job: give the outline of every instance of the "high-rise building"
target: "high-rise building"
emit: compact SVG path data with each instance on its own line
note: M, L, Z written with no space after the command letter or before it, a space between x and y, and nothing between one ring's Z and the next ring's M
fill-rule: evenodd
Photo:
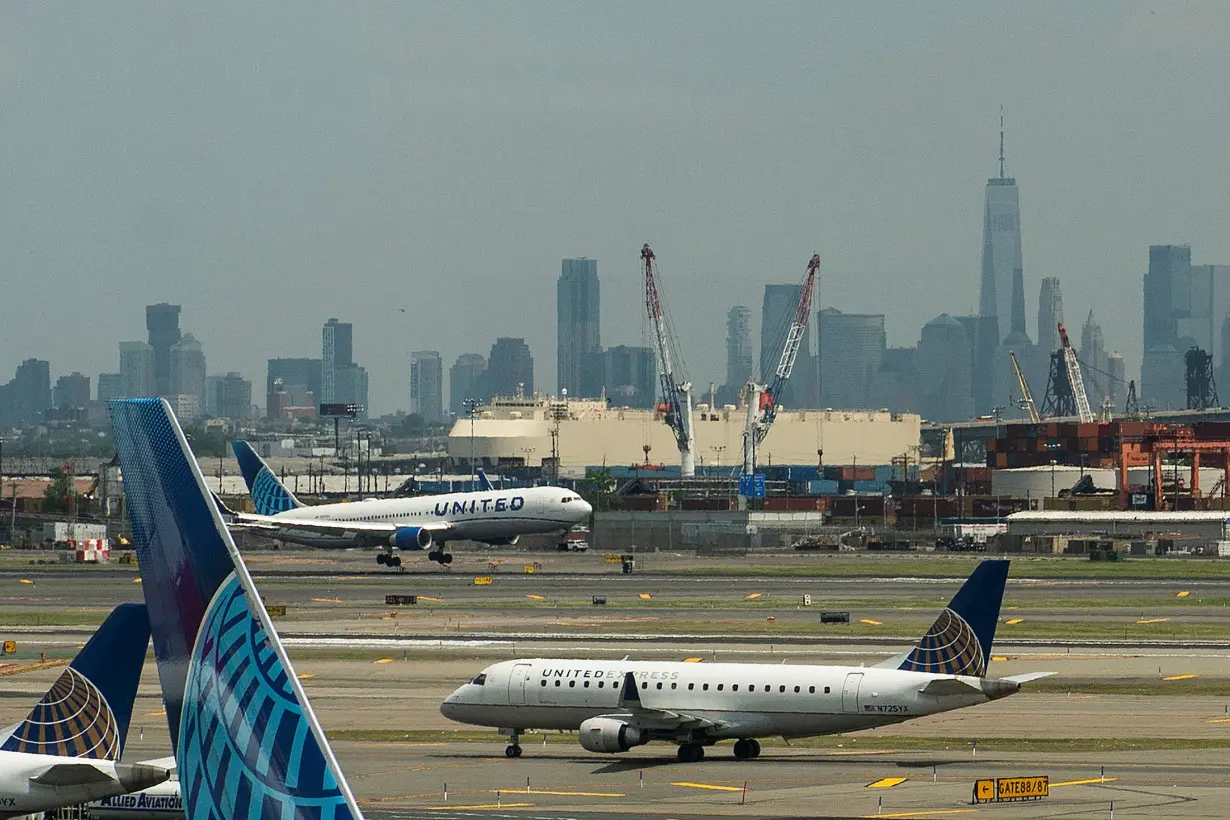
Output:
M206 380L204 414L208 417L214 418L225 417L221 410L220 400L223 380L227 377L221 375L207 375Z
M970 394L970 370L972 359L969 341L964 324L946 314L942 314L926 324L922 329L915 359L918 381L920 411L925 418L934 421L952 421L969 419L973 413L973 400Z
M595 357L601 354L600 325L600 288L596 260L586 258L562 259L561 272L557 285L557 391L562 392L565 388L573 396L596 395L595 386L601 374L593 374Z
M980 281L979 314L987 323L983 328L983 337L974 341L980 372L974 374L974 398L978 412L984 412L994 405L996 351L1007 337L1014 332L1025 333L1019 195L1016 180L1005 175L1003 123L1001 114L999 175L988 180L985 193L984 224Z
M1180 338L1189 338L1201 349L1218 356L1221 326L1230 311L1230 265L1192 265L1190 269L1191 296L1188 318L1177 319L1177 333Z
M347 366L336 371L335 377L336 391L336 401L342 403L352 403L358 405L359 409L358 418L367 419L369 415L369 381L366 369L357 364L352 363Z
M181 306L164 303L146 306L146 321L149 345L153 348L153 390L145 395L167 396L172 394L171 382L170 349L182 339L179 324Z
M764 384L772 384L789 330L794 320L802 290L802 284L766 284L762 306L759 370L760 378ZM810 325L804 329L797 357L791 376L778 399L779 405L792 409L818 406L818 398L815 394L816 369L810 342Z
M450 395L449 408L451 413L458 417L466 415L465 401L472 399L482 402L490 398L486 382L488 365L486 358L480 354L468 353L460 355L450 370Z
M740 390L753 378L755 364L751 333L752 310L742 305L736 305L727 312L726 359L726 378L721 390L719 404L733 403Z
M610 405L637 408L652 408L656 402L657 376L655 353L650 347L616 346L606 350L603 355L603 389Z
M103 405L114 398L122 397L122 378L120 373L100 373L97 378L97 401Z
M322 368L320 401L324 403L345 402L350 400L340 394L338 388L338 373L353 364L353 324L340 322L335 318L330 318L322 328Z
M1127 388L1125 363L1123 357L1118 353L1112 353L1107 356L1107 394L1117 412L1123 412Z
M1149 247L1149 266L1144 278L1144 306L1143 345L1146 352L1152 348L1165 345L1178 348L1178 319L1190 317L1191 303L1191 250L1189 245L1154 245Z
M908 412L920 413L921 407L917 385L918 379L916 361L918 350L915 346L907 348L886 348L879 369L873 374L868 389L868 405L873 408L885 408L895 413Z
M316 397L321 397L322 367L322 358L274 358L267 361L267 376L266 393L274 392L275 382L281 381L283 390L295 394L302 394L310 392Z
M217 395L215 401L218 416L236 421L246 421L252 416L252 383L237 372L228 372L217 384Z
M1107 374L1107 357L1102 329L1095 319L1091 308L1082 329L1078 359L1081 364L1082 378L1091 405L1097 406L1102 398L1109 395L1109 384Z
M487 385L491 395L497 397L530 396L534 395L534 381L533 360L530 349L523 338L501 337L493 345L488 358Z
M1046 277L1041 280L1039 299L1038 326L1038 348L1048 356L1060 348L1061 344L1058 332L1058 324L1063 322L1063 310L1060 280L1056 277Z
M443 421L443 379L442 360L439 351L415 351L411 354L410 369L410 413L420 415L425 422L434 424Z
M52 405L52 395L49 365L47 361L36 359L27 359L17 367L14 378L5 385L0 386L0 425L9 426L29 425L38 422Z
M53 390L52 399L53 405L59 409L85 408L90 404L90 378L76 371L71 374L59 377Z
M1172 410L1186 408L1185 349L1181 351L1169 344L1158 344L1145 351L1142 362L1139 397L1142 404L1156 410Z
M206 406L206 361L201 343L190 333L185 333L177 343L170 348L170 389L173 396L190 396L192 400L178 399L180 408L183 412L179 416L183 421L193 418L190 410L195 400L196 415L204 414Z
M119 343L120 394L116 397L130 398L151 397L157 395L155 377L155 358L154 349L149 343L138 341L130 341Z
M838 409L863 409L869 407L869 386L874 375L879 371L886 349L885 318L883 314L847 314L830 307L817 312L817 323L819 342L820 401L822 407Z

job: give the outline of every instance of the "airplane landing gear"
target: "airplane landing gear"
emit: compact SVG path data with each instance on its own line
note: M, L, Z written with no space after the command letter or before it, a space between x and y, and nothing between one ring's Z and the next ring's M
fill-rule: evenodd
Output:
M400 556L388 554L382 552L382 553L377 554L376 559L377 564L392 567L400 568L402 563Z
M429 552L427 556L429 560L435 561L443 565L446 564L451 564L453 560L452 554L445 552L441 549L436 551Z
M678 762L685 763L700 762L704 757L704 747L699 744L693 743L684 743L679 746L677 754Z
M511 740L509 745L506 747L505 754L507 758L512 759L519 758L522 754L522 748L519 743L520 731L515 729L509 732Z
M733 753L736 758L742 760L755 758L759 756L761 750L758 741L750 738L737 740L734 746Z

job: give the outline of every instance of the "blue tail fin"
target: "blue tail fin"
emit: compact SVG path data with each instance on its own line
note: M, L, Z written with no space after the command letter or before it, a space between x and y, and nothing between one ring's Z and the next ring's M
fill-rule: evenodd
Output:
M170 407L161 399L112 400L110 410L126 489L135 545L153 630L154 646L188 818L263 818L329 820L358 820L362 815L213 500Z
M111 760L119 760L125 743L135 697L149 642L150 628L146 605L129 603L115 608L29 715L0 746L0 750L26 753Z
M1009 568L1009 560L985 560L977 567L928 631L899 667L903 670L984 677L987 669Z
M478 483L477 489L480 491L493 491L495 488L483 469L479 468L477 471Z
M256 512L261 515L272 515L301 506L297 499L279 480L246 440L234 440L232 447L253 501Z

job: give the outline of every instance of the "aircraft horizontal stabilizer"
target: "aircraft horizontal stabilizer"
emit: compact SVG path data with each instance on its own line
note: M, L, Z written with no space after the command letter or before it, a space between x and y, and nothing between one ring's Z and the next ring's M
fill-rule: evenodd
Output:
M1002 679L1017 684L1022 684L1054 675L1054 672L1032 672L1006 677Z
M933 696L966 695L983 692L981 688L956 677L952 678L938 678L930 680L927 684L918 690L922 694Z

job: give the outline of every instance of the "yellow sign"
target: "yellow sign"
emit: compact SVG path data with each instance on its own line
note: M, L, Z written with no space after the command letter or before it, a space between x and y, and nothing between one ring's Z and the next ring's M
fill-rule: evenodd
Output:
M286 605L266 605L266 610L270 617L284 617L286 614Z
M16 646L16 641L6 640L3 644L3 650L4 654L12 654L17 651Z
M980 779L975 782L974 789L974 796L975 802L991 802L995 800L996 791L995 786L995 781L991 779Z
M535 565L524 565L524 573L531 574L535 572Z
M493 576L478 576L474 578L473 585L491 585L493 582Z
M1049 778L1045 776L1036 776L1032 777L1023 777L1001 778L996 779L996 800L1005 800L1048 797L1049 793Z
M608 564L620 564L622 560L622 556L618 554L605 554L604 557L604 562Z

